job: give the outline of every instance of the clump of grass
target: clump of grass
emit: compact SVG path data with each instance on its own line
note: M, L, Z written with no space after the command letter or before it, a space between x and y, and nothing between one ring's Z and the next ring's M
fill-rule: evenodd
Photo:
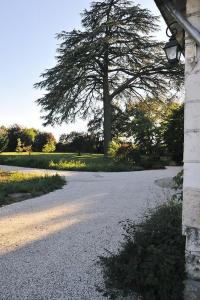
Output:
M50 161L49 164L49 168L59 170L82 170L86 168L86 163L83 161L73 161L75 160L69 161L62 161L62 160L58 162Z
M34 173L10 172L6 172L0 171L0 206L9 204L27 199L43 195L58 189L62 188L65 183L65 179L58 175L45 175Z

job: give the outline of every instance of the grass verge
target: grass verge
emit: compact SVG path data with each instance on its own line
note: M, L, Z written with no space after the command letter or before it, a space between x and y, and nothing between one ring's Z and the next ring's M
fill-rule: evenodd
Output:
M10 172L6 172L0 171L0 206L8 205L13 203L35 197L43 195L58 189L62 188L65 183L65 179L57 174L52 176L48 175L44 175L33 173Z
M139 166L117 162L110 158L106 158L101 154L83 154L79 156L75 153L55 153L51 154L37 153L33 153L30 155L26 154L8 153L2 153L0 156L0 164L5 165L19 166L26 167L38 168L59 170L80 171L105 172L111 172L134 171L140 171L146 169L158 169L163 168L163 165L154 164L150 162L147 163L143 166Z

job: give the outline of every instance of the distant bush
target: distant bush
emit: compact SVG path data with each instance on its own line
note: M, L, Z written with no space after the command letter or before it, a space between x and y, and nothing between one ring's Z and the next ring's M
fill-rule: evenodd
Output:
M129 164L139 165L141 161L141 157L140 152L138 149L134 148L132 144L122 144L117 150L115 154L115 160L120 162L131 163Z
M144 169L148 170L157 169L164 169L165 167L165 162L164 162L159 159L157 159L153 157L143 157L140 162L141 165Z
M42 151L44 153L50 153L55 151L56 147L55 143L52 141L49 142L43 146Z
M123 143L115 141L111 141L113 142L110 145L109 151L109 155L115 160L115 162L128 164L135 165L140 165L141 158L140 151L136 148L130 143Z
M42 152L47 153L54 152L56 148L56 140L52 133L44 132L40 132L36 135L33 146L33 150L37 152Z
M97 136L96 135L82 132L72 132L69 134L63 134L61 135L56 147L56 151L61 152L74 152L78 153L79 156L84 153L103 153L103 141Z
M158 207L147 214L142 221L138 223L131 221L124 222L125 237L122 245L117 254L109 254L109 257L100 257L100 263L103 272L105 287L99 291L113 300L119 296L138 295L144 300L183 300L183 295L185 272L185 239L182 235L182 204L172 200L170 203Z

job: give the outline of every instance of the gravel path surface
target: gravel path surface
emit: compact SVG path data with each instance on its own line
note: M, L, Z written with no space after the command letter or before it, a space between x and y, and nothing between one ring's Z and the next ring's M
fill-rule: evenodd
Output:
M111 251L116 251L122 238L122 231L119 221L129 218L135 218L142 212L146 205L155 205L155 199L164 200L167 192L155 184L155 180L171 177L177 174L179 168L171 167L165 170L119 173L101 173L57 172L66 176L67 184L63 189L37 198L28 200L0 208L0 300L100 300L106 299L96 291L95 286L101 284L102 280L101 269L95 264L99 255L105 254L105 248ZM24 169L19 168L0 166L5 170Z

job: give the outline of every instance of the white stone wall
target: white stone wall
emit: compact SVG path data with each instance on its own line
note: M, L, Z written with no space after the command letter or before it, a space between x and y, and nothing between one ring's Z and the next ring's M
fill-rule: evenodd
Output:
M183 225L187 227L194 227L200 229L200 47L196 45L194 41L186 33L186 42L185 83L186 94L185 107L185 124L184 169L184 198L183 221ZM187 19L200 30L200 0L187 0Z
M186 294L185 299L200 299L200 287L197 283L200 279L200 47L196 45L192 38L186 34L185 75L185 87L186 91L185 110L185 131L184 154L184 190L183 213L183 229L186 236L186 267L189 279L191 279L190 283L186 287ZM200 31L200 0L187 0L187 8L186 12L188 20ZM195 280L198 280L194 283L191 283Z

